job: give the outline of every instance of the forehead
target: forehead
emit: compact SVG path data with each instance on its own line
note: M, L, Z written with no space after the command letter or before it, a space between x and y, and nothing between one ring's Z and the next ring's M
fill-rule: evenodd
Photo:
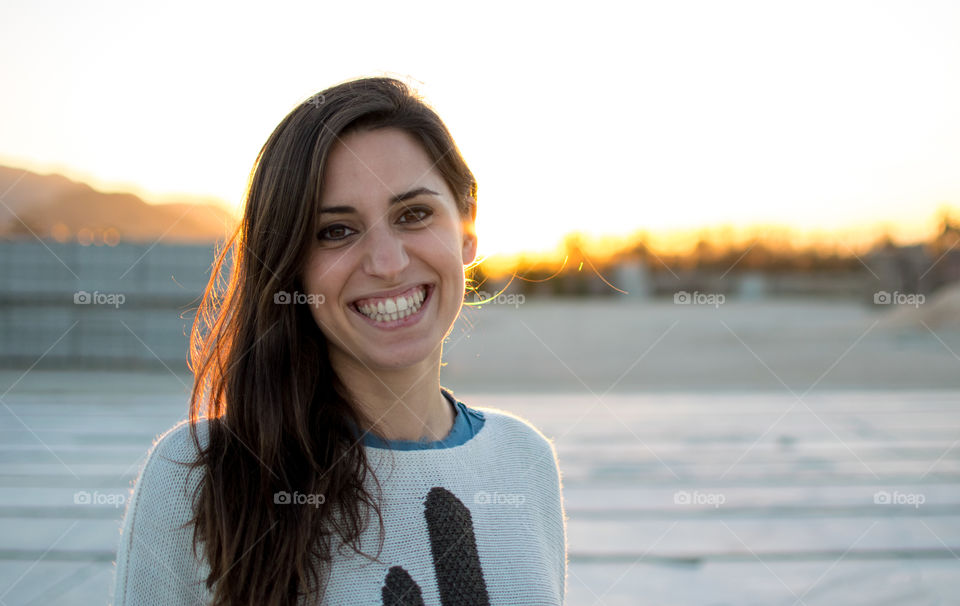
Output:
M385 200L400 193L422 186L450 195L446 185L423 146L405 131L392 128L353 132L343 137L331 148L325 168L321 188L321 207L347 203L355 204L372 201Z

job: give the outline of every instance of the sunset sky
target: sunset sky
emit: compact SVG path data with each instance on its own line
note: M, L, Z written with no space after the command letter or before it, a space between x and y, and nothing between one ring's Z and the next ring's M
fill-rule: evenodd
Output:
M355 76L392 74L416 85L447 123L480 182L480 254L549 249L571 229L593 234L668 233L726 224L736 227L775 225L813 234L817 230L862 237L886 229L902 240L929 235L941 209L960 206L960 3L923 1L736 2L552 3L369 3L326 2L254 4L6 1L0 7L0 163L42 172L59 172L107 191L132 191L154 202L193 196L238 207L251 164L269 133L293 106L324 87Z

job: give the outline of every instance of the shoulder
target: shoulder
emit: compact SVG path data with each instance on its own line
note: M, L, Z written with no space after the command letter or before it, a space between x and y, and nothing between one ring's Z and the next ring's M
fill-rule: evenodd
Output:
M487 420L493 423L499 431L522 437L528 440L546 445L552 445L551 441L529 420L511 411L490 407L472 407L472 409L482 415Z
M489 429L491 433L490 438L500 447L513 447L525 452L523 454L537 456L552 467L557 469L557 457L554 442L549 438L529 420L515 413L500 409L488 407L481 407L475 409L485 417L485 429Z
M186 476L186 471L189 465L197 460L199 452L191 432L191 423L187 420L183 420L155 438L148 452L147 457L141 469L140 476L141 481L148 477L155 481L170 476ZM207 419L200 419L195 427L201 448L205 446L207 441Z
M188 420L183 420L155 438L141 467L133 489L129 507L133 507L141 511L150 510L152 514L164 517L180 517L172 514L183 514L191 486L196 487L196 479L200 471L191 469L191 464L197 460L198 452L191 434L191 426ZM201 420L197 425L197 432L201 446L206 444L206 420ZM127 511L129 516L136 512Z
M191 434L191 424L185 420L172 427L155 438L148 452L129 495L125 514L126 540L132 540L132 532L167 532L191 518L193 502L204 471L192 465L197 461L199 453ZM206 442L206 422L202 419L197 425L197 432L202 448Z
M191 421L184 419L160 434L155 438L151 447L151 456L170 457L168 456L179 457L188 456L196 454L196 448L191 435ZM207 437L208 421L205 417L197 420L196 429L201 445L205 445Z

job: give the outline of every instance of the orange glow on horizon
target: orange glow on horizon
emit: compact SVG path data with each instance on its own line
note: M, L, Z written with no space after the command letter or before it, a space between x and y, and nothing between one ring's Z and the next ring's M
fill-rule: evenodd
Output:
M561 267L572 246L578 247L588 259L601 264L642 244L654 256L684 257L693 254L701 243L714 250L742 249L755 242L761 242L771 250L833 252L841 256L864 253L884 239L902 245L928 241L936 235L944 220L960 218L960 205L943 203L933 216L907 224L884 221L837 229L809 229L773 223L707 225L681 229L637 229L627 233L609 234L570 232L560 235L553 247L529 248L521 244L496 239L496 224L483 228L478 224L481 267L487 276L504 276L518 267L535 268L552 271ZM134 184L108 181L62 166L27 162L9 163L0 155L0 164L13 166L41 174L59 174L77 182L83 182L104 193L132 193L150 204L181 203L209 204L219 207L239 221L239 209L213 196L169 194L157 195ZM85 233L81 240L88 243L117 242L117 234L98 235ZM59 224L51 237L59 242L71 240L79 234L67 234Z

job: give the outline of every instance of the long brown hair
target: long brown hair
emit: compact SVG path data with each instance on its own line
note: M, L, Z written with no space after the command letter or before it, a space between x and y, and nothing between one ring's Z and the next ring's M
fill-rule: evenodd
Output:
M200 456L190 467L203 473L193 503L194 553L201 544L211 573L205 582L216 606L254 603L269 606L294 605L299 597L318 591L338 540L360 553L358 540L367 526L371 509L378 514L382 550L384 527L377 497L365 489L366 474L374 475L354 429L373 425L352 402L329 362L326 339L305 304L275 304L282 293L304 292L300 279L314 235L314 220L326 161L332 147L348 132L391 127L402 129L419 141L457 198L461 217L475 219L477 184L445 125L433 110L402 82L391 78L365 78L339 84L313 96L290 112L272 133L258 155L248 183L242 220L215 259L213 271L192 327L189 366L195 377L190 403L190 432ZM323 496L322 504L276 506L279 493ZM208 444L204 449L197 432L201 420L206 423ZM219 274L232 265L226 285Z

